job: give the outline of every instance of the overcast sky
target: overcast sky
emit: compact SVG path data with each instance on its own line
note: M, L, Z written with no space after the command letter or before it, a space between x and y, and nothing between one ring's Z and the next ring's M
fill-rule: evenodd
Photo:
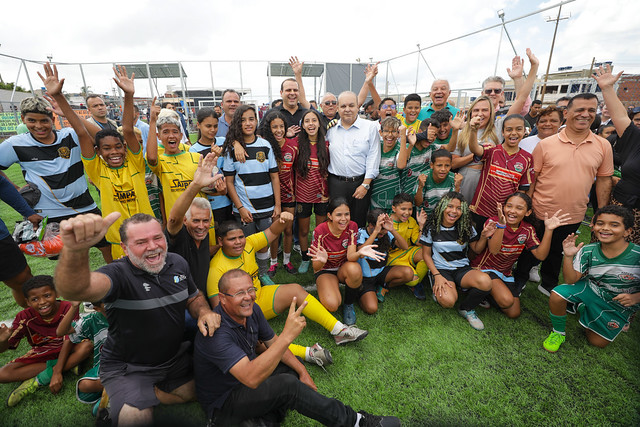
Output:
M555 0L546 2L503 0L479 3L475 0L427 1L359 1L327 0L320 2L274 0L214 1L184 0L179 2L166 0L111 0L102 2L33 0L29 2L4 2L3 7L3 24L0 28L0 53L41 62L52 54L54 62L79 63L111 62L183 61L189 87L211 87L208 61L232 61L212 64L215 88L251 87L254 99L266 100L268 92L266 62L247 62L242 64L242 82L237 61L286 61L291 54L307 62L330 62L381 61L415 51L418 42L422 48L500 23L497 11L503 9L507 21L559 3ZM560 22L551 68L553 72L560 66L589 67L593 56L598 61L613 61L617 69L640 74L639 24L640 0L577 0L562 7L562 17L571 17ZM484 78L494 73L501 29L495 28L422 52L435 76L449 79L453 89L478 87ZM539 76L546 70L554 27L546 18L558 16L555 8L506 25L519 55L529 46L541 61ZM416 53L396 60L381 64L377 82L378 91L383 94L387 75L390 93L405 93L414 91L417 77L419 92L427 92L434 78L422 59ZM97 93L112 92L109 65L84 65L87 86ZM60 68L67 81L65 89L71 92L80 90L82 80L78 65ZM500 47L498 74L507 77L505 68L511 65L513 50L505 34ZM0 74L5 82L15 81L20 62L0 56ZM26 63L35 88L41 87L36 64ZM148 96L151 90L147 81L137 80L137 95ZM179 85L178 80L160 80L157 88L164 93L167 84ZM309 99L313 97L313 79L305 79ZM274 78L273 96L278 97L280 78ZM17 83L28 89L24 71Z

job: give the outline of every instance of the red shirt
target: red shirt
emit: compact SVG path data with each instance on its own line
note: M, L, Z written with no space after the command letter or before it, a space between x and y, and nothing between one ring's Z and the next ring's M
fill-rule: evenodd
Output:
M283 160L278 162L280 185L280 193L281 203L291 203L295 202L294 189L294 183L293 164L298 150L297 139L291 139L287 138L281 149Z
M295 189L296 202L307 203L324 203L328 202L329 197L327 179L320 171L317 150L317 144L310 144L310 156L308 164L308 169L307 176L303 178L296 170ZM328 140L326 143L328 148Z
M501 145L489 149L485 149L482 158L484 164L482 169L479 183L476 189L470 209L479 215L486 217L491 217L497 215L497 203L504 203L508 196L520 189L527 189L531 184L533 173L533 158L531 154L522 149L510 156Z
M505 228L501 247L499 253L495 255L491 254L488 246L476 257L471 262L471 267L479 267L484 270L489 269L495 270L500 272L510 278L512 268L520 255L525 248L531 250L539 246L540 242L536 234L533 226L523 220L517 230L513 230L509 225ZM489 219L498 222L498 217L495 216Z
M350 221L346 229L342 232L340 236L336 237L330 230L327 222L323 222L314 229L312 246L321 246L328 252L328 260L321 270L336 270L344 264L347 260L347 248L351 245L356 245L358 234L358 226L354 221Z

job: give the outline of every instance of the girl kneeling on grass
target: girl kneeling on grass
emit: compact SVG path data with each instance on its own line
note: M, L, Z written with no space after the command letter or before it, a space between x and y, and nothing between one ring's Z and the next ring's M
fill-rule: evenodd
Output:
M394 227L393 221L383 209L373 209L367 213L367 227L359 229L358 242L358 247L365 245L376 245L378 251L384 254L384 258L380 261L367 257L358 260L363 272L362 286L358 290L360 307L368 314L374 314L378 308L378 301L376 292L379 287L389 288L405 284L413 280L414 276L412 267L404 265L387 266L388 252L393 246L405 251L409 249L407 242Z
M355 222L350 220L350 210L346 199L341 197L329 201L327 221L320 224L314 229L313 242L308 251L313 265L318 293L320 302L331 312L337 311L342 299L338 283L346 283L345 298L343 310L343 322L348 325L355 324L356 317L353 304L358 298L359 294L358 290L361 286L363 279L362 270L358 262L359 258L367 256L377 261L382 261L386 255L373 249L373 245L367 245L357 248L358 227Z
M495 223L497 228L489 240L488 244L484 251L474 258L471 263L472 267L480 269L491 277L492 281L490 299L492 303L496 305L510 318L518 318L521 313L519 297L525 286L515 283L512 273L513 266L524 249L528 249L538 259L542 261L546 258L549 252L553 231L558 227L565 224L569 214L559 215L560 211L556 212L552 217L545 216L544 222L546 231L541 242L537 237L534 226L524 220L532 214L532 202L529 196L521 192L516 192L508 197L503 208L501 204L497 204L497 216L491 217L485 222L485 226L491 222Z
M491 278L485 272L471 269L467 255L469 247L474 253L480 253L486 248L488 238L496 231L496 224L492 222L485 225L479 237L472 224L468 205L462 194L457 192L448 192L436 206L431 217L427 223L420 239L424 260L434 278L432 288L434 298L444 309L453 307L458 298L458 287L468 295L461 303L458 311L460 315L466 319L475 330L484 330L484 325L475 312L476 306L485 299L491 290Z

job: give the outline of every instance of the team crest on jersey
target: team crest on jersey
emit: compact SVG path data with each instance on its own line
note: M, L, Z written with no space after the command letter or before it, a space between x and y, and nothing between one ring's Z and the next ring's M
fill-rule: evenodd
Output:
M59 147L57 151L60 157L64 158L65 159L69 159L70 157L70 149L67 147Z
M343 248L347 248L348 244L348 239L344 239L342 242L342 244Z
M394 167L394 163L393 161L389 161L386 165L386 166L391 168Z
M514 164L514 169L518 172L522 172L524 169L524 165L522 163L518 162Z
M637 280L637 278L635 275L627 273L622 273L624 274L619 274L617 277L622 281L627 282Z
M612 320L607 323L607 328L611 330L619 329L620 327L619 323L615 320Z
M412 176L413 173L411 169L408 169L407 174L407 176Z
M257 160L262 163L263 162L266 160L266 157L264 152L260 151L261 152L258 152L256 156L256 160Z
M285 162L291 162L293 159L293 157L291 153L285 153L283 157Z
M519 234L517 238L518 243L523 244L526 240L526 234Z

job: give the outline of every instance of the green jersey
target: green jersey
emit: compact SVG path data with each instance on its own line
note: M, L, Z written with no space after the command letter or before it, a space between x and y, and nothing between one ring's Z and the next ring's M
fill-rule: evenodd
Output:
M372 183L371 198L371 203L373 208L380 208L390 212L393 198L401 192L400 181L400 171L397 166L400 144L397 143L388 153L383 152L384 146L381 147L381 157L379 169L379 174Z
M79 343L86 339L93 341L94 349L94 366L99 366L100 356L102 347L107 338L109 325L106 317L101 312L93 312L83 317L78 321L74 325L75 332L69 335L69 338L72 343Z
M422 206L429 217L430 217L435 207L442 197L447 193L455 190L454 174L453 172L449 172L446 178L440 183L436 183L433 178L433 170L429 169L425 173L427 177L423 190L423 204ZM416 181L416 187L413 192L416 193L418 185ZM421 207L417 207L418 210Z
M406 167L401 175L402 191L414 197L418 177L422 173L426 173L430 168L431 154L435 151L440 148L440 146L432 143L423 149L418 149L415 145L412 149Z

